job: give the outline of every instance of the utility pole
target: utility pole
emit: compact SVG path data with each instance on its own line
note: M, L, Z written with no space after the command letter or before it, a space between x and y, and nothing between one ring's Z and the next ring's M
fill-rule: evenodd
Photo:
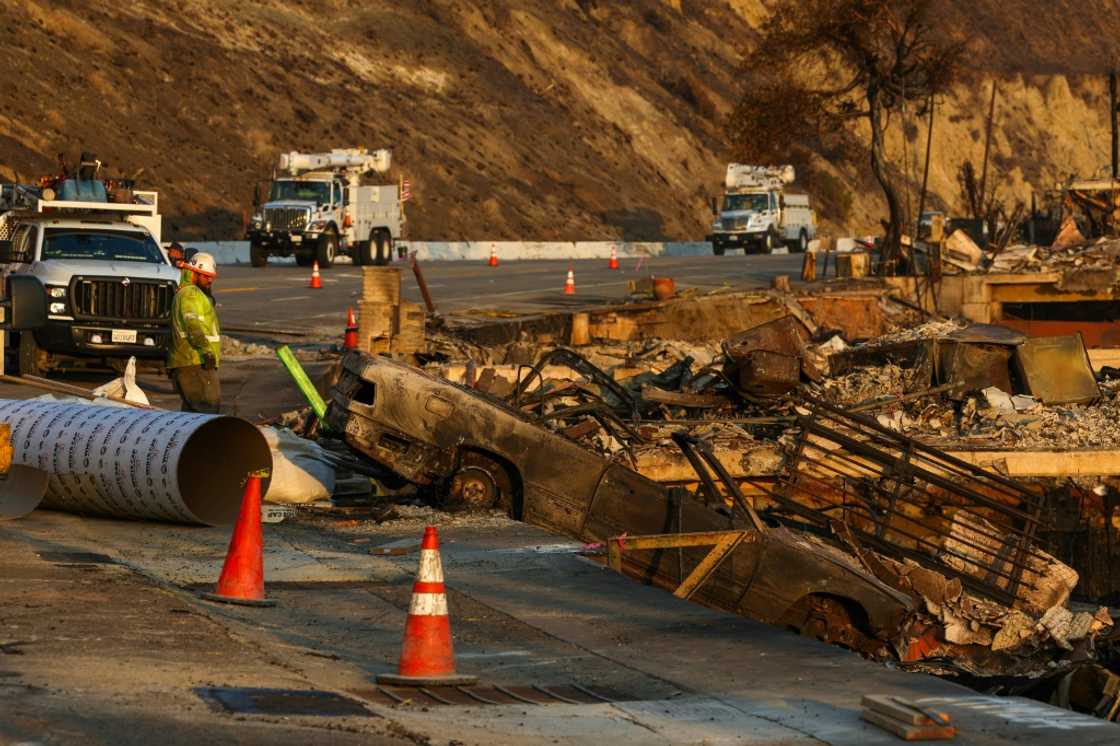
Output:
M1118 107L1117 96L1117 73L1114 68L1109 74L1109 87L1110 101L1109 112L1111 135L1111 177L1115 182L1120 176L1120 133L1118 133L1117 120Z
M986 185L988 169L990 148L997 90L997 82L993 77L991 95L986 127L985 143L979 194L980 203L979 208L986 213ZM979 219L986 218L986 215L973 215L974 218Z

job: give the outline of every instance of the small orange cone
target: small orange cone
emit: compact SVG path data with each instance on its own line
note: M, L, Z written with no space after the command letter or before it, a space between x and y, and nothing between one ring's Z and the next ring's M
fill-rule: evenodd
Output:
M490 254L488 264L488 266L495 267L499 265L498 259L496 253L496 248L494 243L492 241L490 249Z
M320 275L319 266L317 260L314 259L312 267L312 274L310 279L309 288L316 289L320 289L323 287Z
M346 328L344 336L343 349L357 349L358 345L358 329L354 313L351 306L348 310L348 315Z
M567 275L566 281L562 292L566 295L575 295L574 271L570 265Z
M264 588L263 557L261 518L261 478L269 475L267 471L251 473L246 483L239 515L233 531L224 565L214 593L202 593L203 598L214 601L251 606L274 606L276 602L265 597Z
M397 674L379 674L376 681L381 684L408 686L446 685L453 686L469 685L477 682L477 677L456 673L437 531L433 526L427 526L422 540L418 574L415 582L405 629L403 644Z
M617 256L616 245L612 242L610 257L608 265L608 270L616 270L619 268L619 264Z

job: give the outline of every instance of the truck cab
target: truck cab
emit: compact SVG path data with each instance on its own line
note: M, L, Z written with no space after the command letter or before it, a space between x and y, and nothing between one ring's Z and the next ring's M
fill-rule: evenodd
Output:
M20 374L41 375L62 365L121 367L131 356L161 364L169 341L171 304L178 285L178 270L172 267L157 241L159 217L154 193L137 193L133 203L86 202L34 199L0 214L0 271L4 275L35 275L47 291L48 313L44 326L17 334Z
M402 222L398 187L394 185L361 185L362 176L389 171L390 151L381 150L370 153L363 148L333 150L327 153L287 153L281 155L278 170L271 181L268 200L256 206L247 230L251 263L255 267L265 266L269 256L295 257L297 264L309 267L316 260L322 269L330 268L338 256L348 254L358 265L385 263L389 260L394 236L399 236Z
M706 238L712 245L714 255L723 255L728 248L741 248L746 252L772 253L784 246L794 251L804 251L816 234L815 216L810 208L808 195L787 192L784 186L795 181L793 166L770 167L731 163L728 167L721 204L713 211L715 215L711 233Z

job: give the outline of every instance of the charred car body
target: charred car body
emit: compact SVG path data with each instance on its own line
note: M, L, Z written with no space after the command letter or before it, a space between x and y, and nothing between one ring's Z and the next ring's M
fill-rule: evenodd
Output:
M326 421L353 449L417 485L442 485L459 500L479 505L500 505L517 518L590 542L601 542L622 533L645 534L745 530L748 535L693 597L698 602L843 643L869 654L883 655L896 646L895 636L912 609L912 599L875 578L842 552L802 532L750 523L742 512L711 505L684 490L665 487L546 428L507 403L396 362L355 352L345 356L340 380L333 390ZM707 553L701 549L682 549L626 557L625 572L644 581L665 586L679 585Z

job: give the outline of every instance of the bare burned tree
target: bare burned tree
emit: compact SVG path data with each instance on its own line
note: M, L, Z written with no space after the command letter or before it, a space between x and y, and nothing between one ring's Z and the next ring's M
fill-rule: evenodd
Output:
M744 61L746 90L733 115L730 127L738 158L761 163L789 157L810 145L850 150L854 146L852 120L865 119L869 125L870 168L885 195L889 212L882 248L881 272L892 273L898 269L904 215L901 201L886 161L885 136L890 117L909 104L916 115L922 116L932 96L946 91L956 77L959 46L937 41L930 25L930 0L789 0L775 12L755 49Z

